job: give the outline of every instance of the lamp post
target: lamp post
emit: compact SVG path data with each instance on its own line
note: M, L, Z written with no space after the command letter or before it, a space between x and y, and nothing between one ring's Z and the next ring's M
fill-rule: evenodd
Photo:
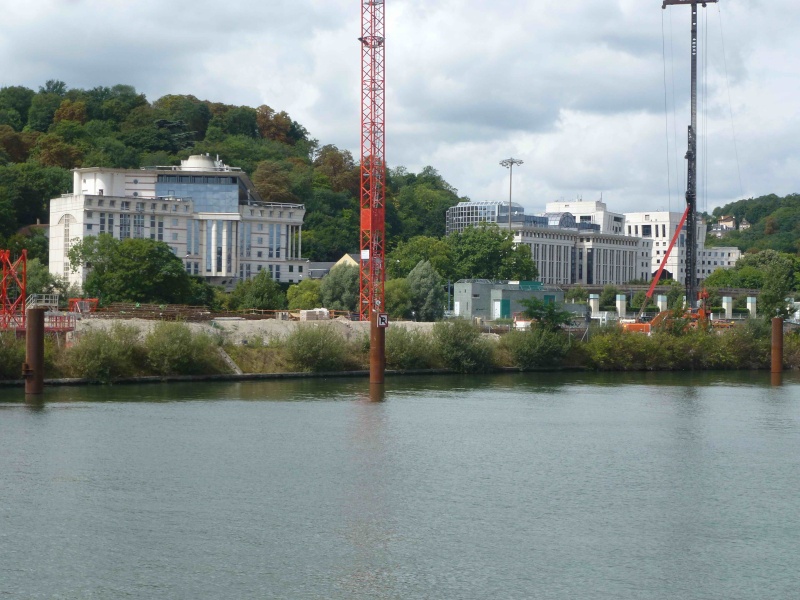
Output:
M509 205L508 224L509 232L511 232L512 195L513 171L513 165L522 165L523 161L518 159L508 158L508 159L501 160L499 164L504 167L509 169Z

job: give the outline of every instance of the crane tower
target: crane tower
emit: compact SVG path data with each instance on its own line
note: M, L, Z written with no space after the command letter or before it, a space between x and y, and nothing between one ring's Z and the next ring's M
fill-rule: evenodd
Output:
M694 307L697 297L697 275L696 271L697 259L696 191L697 117L697 69L698 31L697 27L698 3L705 7L707 3L715 3L719 0L663 0L662 9L666 9L670 5L689 5L691 9L691 123L688 129L687 171L686 212L686 242L685 279L686 299L690 307Z
M362 0L360 40L362 47L361 72L361 164L360 199L361 203L360 268L360 291L359 304L360 320L373 320L384 308L385 256L385 122L384 118L385 98L385 23L384 0Z

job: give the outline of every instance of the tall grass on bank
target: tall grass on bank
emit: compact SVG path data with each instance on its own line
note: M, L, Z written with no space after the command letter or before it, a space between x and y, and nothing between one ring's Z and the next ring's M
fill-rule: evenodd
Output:
M263 338L255 337L248 340L245 345L226 344L225 351L244 373L279 373L286 372L288 368L285 363L281 341L266 343Z

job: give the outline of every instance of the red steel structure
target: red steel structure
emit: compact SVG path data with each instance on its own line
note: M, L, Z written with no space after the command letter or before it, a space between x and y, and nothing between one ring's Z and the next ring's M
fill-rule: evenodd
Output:
M362 24L360 41L362 46L361 75L361 189L360 287L359 308L360 320L366 321L384 310L385 254L385 183L386 179L385 150L385 23L384 0L362 0Z
M2 280L0 284L0 330L15 329L25 329L26 310L27 250L22 250L21 256L14 260L9 250L0 250L0 263L2 263Z

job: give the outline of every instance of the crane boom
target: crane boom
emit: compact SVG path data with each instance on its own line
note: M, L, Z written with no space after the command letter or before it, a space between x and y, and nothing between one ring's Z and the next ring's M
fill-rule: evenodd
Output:
M646 294L646 297L641 306L636 319L637 322L641 320L646 307L653 294L655 289L659 282L662 274L672 250L676 243L689 214L689 206L687 206L671 240L670 244L665 253L662 261L656 273Z

